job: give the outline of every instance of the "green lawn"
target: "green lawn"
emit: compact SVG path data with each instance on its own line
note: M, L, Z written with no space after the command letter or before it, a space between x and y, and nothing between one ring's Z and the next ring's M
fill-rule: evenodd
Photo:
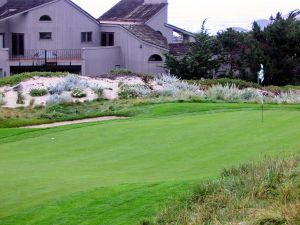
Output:
M0 224L114 224L136 224L144 218L152 217L165 203L168 198L184 194L195 181L216 177L222 168L251 160L259 160L266 154L279 154L285 152L295 152L300 150L299 132L300 128L300 113L299 106L267 106L264 123L261 122L261 114L257 105L237 104L181 103L171 103L155 105L145 105L138 116L127 120L101 122L40 130L8 129L0 129Z

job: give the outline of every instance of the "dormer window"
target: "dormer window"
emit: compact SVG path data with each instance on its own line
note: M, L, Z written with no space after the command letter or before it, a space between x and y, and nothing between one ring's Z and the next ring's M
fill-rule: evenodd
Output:
M48 22L52 21L51 17L47 15L44 15L40 17L39 21L44 22Z

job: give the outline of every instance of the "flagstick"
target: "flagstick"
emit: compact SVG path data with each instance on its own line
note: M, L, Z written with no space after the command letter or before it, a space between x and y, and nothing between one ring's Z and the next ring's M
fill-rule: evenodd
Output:
M264 122L264 94L262 94L262 122Z

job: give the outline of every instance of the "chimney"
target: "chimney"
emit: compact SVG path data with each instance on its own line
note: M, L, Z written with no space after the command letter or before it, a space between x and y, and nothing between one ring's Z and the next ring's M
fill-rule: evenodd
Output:
M155 4L168 3L168 0L144 0L144 4Z
M0 7L1 7L7 3L9 1L7 0L0 0Z

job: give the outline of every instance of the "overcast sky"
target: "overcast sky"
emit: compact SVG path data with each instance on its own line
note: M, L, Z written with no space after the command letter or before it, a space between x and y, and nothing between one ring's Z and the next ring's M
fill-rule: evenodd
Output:
M285 15L292 10L300 8L300 0L169 0L169 23L170 23L194 32L199 31L202 21L206 18L208 18L207 25L208 29L214 32L219 29L223 29L227 27L240 27L249 28L251 23L256 19L268 19L272 13L274 15L279 11ZM95 17L97 18L119 1L120 0L72 0Z

